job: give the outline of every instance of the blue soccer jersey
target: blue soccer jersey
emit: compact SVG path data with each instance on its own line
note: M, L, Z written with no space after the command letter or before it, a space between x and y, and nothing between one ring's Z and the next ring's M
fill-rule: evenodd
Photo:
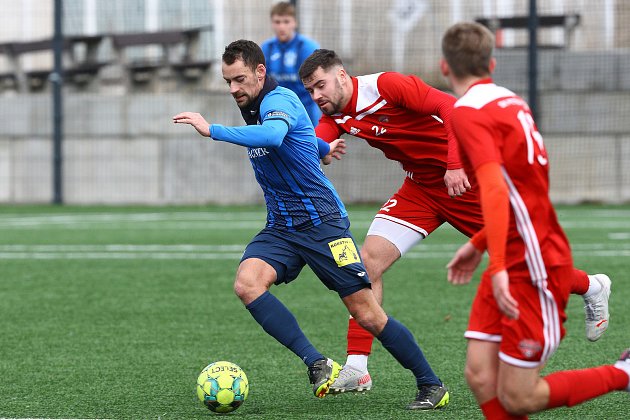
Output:
M287 42L280 42L276 37L266 40L261 46L265 56L268 74L278 81L279 85L287 88L296 93L306 109L313 124L316 125L321 117L321 112L304 87L299 77L299 68L309 55L313 53L319 46L316 42L298 33L293 39Z
M211 135L213 139L247 146L249 156L256 178L264 193L268 213L266 226L293 231L307 229L320 224L324 221L346 217L347 212L332 184L321 170L319 149L312 124L303 106L294 92L279 86L265 94L260 104L258 125L251 125L240 127L227 127L217 124L211 125Z

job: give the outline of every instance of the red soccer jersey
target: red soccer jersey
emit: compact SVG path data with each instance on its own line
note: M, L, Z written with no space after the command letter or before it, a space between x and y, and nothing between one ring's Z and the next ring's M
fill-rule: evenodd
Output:
M328 142L332 141L347 133L364 139L372 146L381 150L388 159L400 162L404 170L417 182L429 185L443 185L443 177L448 164L448 169L457 169L462 167L459 157L456 140L450 132L450 115L455 98L429 86L416 76L389 72L351 78L354 88L353 97L342 112L330 116L324 115L316 128L317 136Z
M531 279L536 282L547 278L545 267L549 267L572 264L570 248L566 237L558 222L555 212L549 198L548 161L542 137L538 131L526 102L509 90L495 85L489 78L474 85L456 103L451 117L454 131L461 147L465 168L471 173L485 163L494 162L500 163L508 189L511 210L506 253L507 270L529 272Z

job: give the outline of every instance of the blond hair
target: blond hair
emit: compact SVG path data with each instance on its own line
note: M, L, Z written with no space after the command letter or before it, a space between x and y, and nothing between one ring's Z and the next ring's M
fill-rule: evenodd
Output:
M462 22L452 26L447 30L442 39L442 54L454 76L458 78L464 78L470 76L485 77L490 75L490 63L492 56L494 44L494 36L486 27L480 24L472 22Z

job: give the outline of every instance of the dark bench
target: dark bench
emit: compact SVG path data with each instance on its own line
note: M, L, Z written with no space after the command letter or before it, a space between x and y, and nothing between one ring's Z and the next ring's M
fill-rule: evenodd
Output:
M30 53L53 51L53 39L48 39L22 42L12 42L0 44L0 54L8 55L13 71L0 74L0 80L4 86L11 85L19 91L30 91L39 90L46 86L47 80L54 69L23 70L20 60L21 56ZM96 57L97 49L104 36L74 36L64 38L63 51L65 64L63 69L64 79L80 85L86 84L94 78L100 69L110 62L99 62ZM78 45L85 45L85 54L81 59L77 55L75 49Z
M116 34L111 35L112 43L116 56L117 63L129 72L128 83L148 83L153 81L155 74L163 69L171 70L185 79L197 79L205 74L213 64L212 60L200 60L196 59L200 34L203 31L212 29L210 26L182 30L171 30L155 32ZM150 46L161 46L161 54L157 57L152 57L132 60L127 57L127 49L134 47L147 47ZM183 48L183 52L178 58L175 53L177 48Z
M156 32L68 36L64 38L63 44L64 80L70 81L75 85L83 87L96 80L100 70L110 64L115 64L123 75L125 84L153 82L157 72L176 75L182 80L188 81L197 80L207 75L213 60L197 60L200 32L211 30L210 26L179 30L169 30ZM53 52L53 38L23 42L10 42L0 44L0 53L8 57L11 69L0 74L0 90L9 87L22 92L39 90L45 87L53 69L51 68L26 70L22 66L21 57L27 54L41 52ZM157 45L162 47L159 56L132 60L127 59L127 50L134 47L148 47ZM105 39L111 39L116 61L98 61L98 49ZM116 76L115 81L121 80Z
M574 29L579 25L581 18L579 14L571 14L567 15L544 15L538 16L538 28L560 28L564 29L564 41L562 45L554 45L548 44L539 46L545 48L564 48L569 46ZM475 21L487 27L496 35L497 31L504 29L528 29L529 25L529 16L515 16L509 17L475 18Z

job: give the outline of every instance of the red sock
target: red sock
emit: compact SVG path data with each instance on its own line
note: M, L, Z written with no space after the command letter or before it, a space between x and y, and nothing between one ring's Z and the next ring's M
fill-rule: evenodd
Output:
M581 270L574 268L573 273L573 279L571 287L571 293L573 294L584 295L588 290L590 283L587 273Z
M483 413L485 418L489 420L526 420L529 418L526 416L515 416L508 413L500 403L497 397L480 405L480 407Z
M543 378L548 383L550 390L549 402L547 408L553 408L562 406L566 406L570 407L596 397L615 390L624 390L628 384L629 378L628 374L622 370L609 365L580 370L562 371L551 374Z
M374 336L366 330L361 327L354 318L350 318L349 321L347 337L347 354L370 355Z

